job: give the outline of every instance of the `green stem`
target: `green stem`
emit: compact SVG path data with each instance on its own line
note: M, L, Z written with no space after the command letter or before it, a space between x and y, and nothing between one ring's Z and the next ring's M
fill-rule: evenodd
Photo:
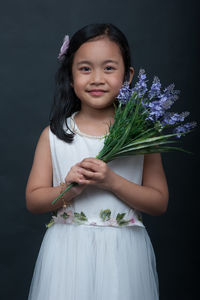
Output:
M52 205L54 205L57 200L61 197L63 197L61 196L65 194L64 193L70 189L72 187L78 185L78 183L76 182L72 182L71 184L67 186L67 187L56 199L51 202Z
M117 150L121 148L129 135L129 133L134 122L139 108L139 102L137 101L136 103L135 112L131 121L128 125L126 129L125 128L125 132L121 139L119 139L119 140L114 147L110 150L108 154L107 154L102 157L102 155L101 154L101 159L106 162L109 161L111 156L117 152ZM127 104L123 113L122 118L125 116L126 118L126 109L128 113L128 109L131 104L132 105L131 101L129 100L128 104Z

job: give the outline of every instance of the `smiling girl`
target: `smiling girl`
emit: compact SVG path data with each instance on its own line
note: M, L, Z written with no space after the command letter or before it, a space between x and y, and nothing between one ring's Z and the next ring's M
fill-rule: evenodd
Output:
M45 234L36 263L29 294L29 300L102 300L110 299L137 300L159 300L159 288L155 254L149 236L142 219L142 212L155 216L163 214L167 210L168 200L168 187L162 164L161 155L156 153L119 158L107 163L95 158L104 145L104 135L108 132L110 123L114 122L114 105L118 105L117 96L124 82L127 81L131 84L135 71L131 65L130 51L126 37L117 27L111 24L91 24L81 29L72 36L70 42L65 39L59 55L60 65L56 75L56 87L54 101L51 112L50 123L42 132L36 148L33 164L28 180L26 190L26 201L28 210L35 213L53 212L53 217ZM52 207L51 202L72 182L79 183L66 193Z

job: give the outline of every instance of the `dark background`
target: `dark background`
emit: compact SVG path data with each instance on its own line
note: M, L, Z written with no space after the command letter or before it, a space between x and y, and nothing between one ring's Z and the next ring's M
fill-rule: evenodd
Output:
M186 121L198 121L199 98L197 94L199 86L199 77L198 12L197 1L170 0L166 1L156 0L140 0L118 1L114 0L56 1L51 0L15 1L8 0L1 3L0 12L0 37L1 41L0 56L0 70L1 116L0 120L1 138L1 212L0 221L1 241L0 264L1 275L0 282L1 290L0 299L26 300L35 263L45 230L45 225L49 220L49 214L39 215L34 215L26 210L25 199L25 188L32 164L35 148L41 132L49 123L48 117L53 97L54 83L54 75L58 66L57 58L65 33L71 37L74 32L87 24L97 22L110 22L119 27L126 35L129 41L132 53L132 62L137 75L140 67L144 68L151 83L154 74L160 78L164 88L174 81L176 88L181 90L180 98L173 106L172 110L177 112L188 111L192 112ZM185 149L192 151L193 155L180 152L166 153L162 154L163 162L168 182L170 195L168 210L163 216L155 217L143 214L145 224L155 250L160 287L160 300L196 299L197 275L197 266L199 255L197 245L199 233L197 229L199 218L199 182L198 177L199 163L197 143L199 136L199 132L197 128L193 133L181 139Z

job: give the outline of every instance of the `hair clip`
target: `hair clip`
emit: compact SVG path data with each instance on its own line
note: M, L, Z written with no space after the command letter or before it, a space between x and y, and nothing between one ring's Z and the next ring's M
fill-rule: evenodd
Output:
M69 46L69 35L65 35L62 46L61 45L60 52L58 58L60 61L61 59L65 53L66 53Z

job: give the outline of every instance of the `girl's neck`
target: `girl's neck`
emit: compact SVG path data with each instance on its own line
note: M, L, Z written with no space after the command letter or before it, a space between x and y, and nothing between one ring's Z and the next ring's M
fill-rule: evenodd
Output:
M93 123L94 125L100 123L104 122L111 119L114 119L115 109L114 111L114 106L112 106L105 109L97 109L81 107L81 110L77 113L76 118L76 119L81 121L85 121L89 123Z
M91 109L86 108L88 109L81 108L81 110L75 115L74 119L80 131L87 134L95 136L102 136L107 132L108 132L109 127L108 126L109 124L114 122L114 107L112 106L111 108L105 109L99 110L101 109L95 109L91 108Z

